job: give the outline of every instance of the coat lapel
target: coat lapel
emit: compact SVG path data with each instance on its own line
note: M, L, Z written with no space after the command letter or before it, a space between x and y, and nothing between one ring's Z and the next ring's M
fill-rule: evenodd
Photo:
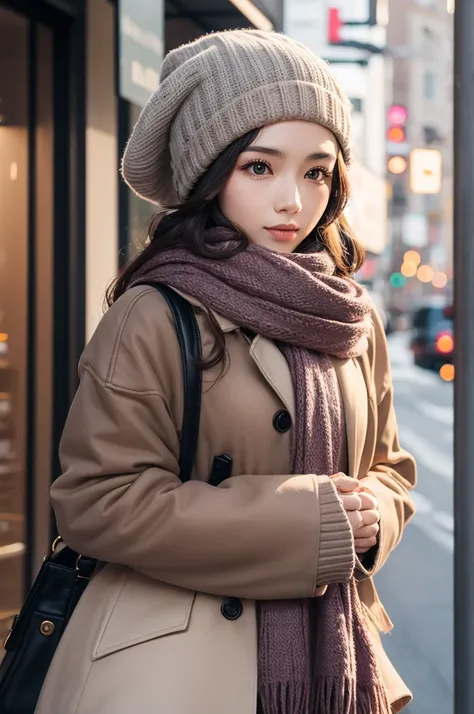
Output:
M340 360L332 357L342 395L344 407L348 445L349 475L358 477L367 429L368 413L368 404L366 384L360 366L356 360ZM278 395L295 421L295 401L291 375L287 361L273 341L258 335L251 344L250 353L260 371L270 385Z
M285 358L274 342L258 334L252 342L250 349L250 354L262 374L270 385L279 396L292 418L294 423L295 418L295 403L293 385L290 370L287 362Z

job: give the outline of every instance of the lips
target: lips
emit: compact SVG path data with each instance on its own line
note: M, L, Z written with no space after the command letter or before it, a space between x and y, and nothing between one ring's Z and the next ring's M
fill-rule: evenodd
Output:
M267 230L290 231L298 231L298 226L295 224L279 224L269 227L267 227Z
M265 228L273 238L278 241L295 241L298 235L298 227L293 224L279 224L281 225Z

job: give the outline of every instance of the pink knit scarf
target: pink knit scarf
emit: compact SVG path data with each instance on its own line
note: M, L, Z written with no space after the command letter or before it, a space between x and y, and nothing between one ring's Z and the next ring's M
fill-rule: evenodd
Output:
M292 442L293 473L336 474L346 465L346 444L343 407L336 375L328 354L344 359L358 356L366 350L371 302L365 290L353 281L334 276L334 262L327 252L282 255L251 244L244 252L224 261L199 257L183 249L173 249L160 253L143 266L134 277L132 283L161 282L199 299L204 305L241 326L276 341L288 361L295 391L296 419ZM259 698L263 714L389 714L389 707L367 631L355 583L354 579L347 583L330 585L324 596L313 600L265 601L259 605Z

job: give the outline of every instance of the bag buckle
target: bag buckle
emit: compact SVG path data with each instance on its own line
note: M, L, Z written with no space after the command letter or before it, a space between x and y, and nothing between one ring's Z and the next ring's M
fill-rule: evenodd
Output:
M83 568L81 571L81 565L82 561L90 561L90 559L83 556L84 555L79 555L76 560L76 576L78 579L82 579L89 580L90 578L90 572L86 572L85 574Z
M63 539L60 535L56 537L52 544L51 549L51 555L55 554L56 551L59 545L59 544L63 542Z

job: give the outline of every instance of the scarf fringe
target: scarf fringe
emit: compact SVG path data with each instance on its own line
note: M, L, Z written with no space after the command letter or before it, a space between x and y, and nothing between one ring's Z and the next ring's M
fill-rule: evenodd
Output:
M294 712L300 714L310 714L310 688L308 683L294 681L285 683L270 683L262 684L259 688L259 692L261 700L261 708L262 714L286 714L289 712Z
M371 691L362 688L351 678L326 677L317 679L312 695L307 685L303 682L274 683L262 685L259 690L262 714L286 714L291 711L300 714L391 714L391 708L387 698L386 692L382 684L375 684Z
M350 678L327 677L319 678L315 683L309 714L391 714L391 708L387 698L385 689L381 683L374 683L372 690L362 689L356 681Z

